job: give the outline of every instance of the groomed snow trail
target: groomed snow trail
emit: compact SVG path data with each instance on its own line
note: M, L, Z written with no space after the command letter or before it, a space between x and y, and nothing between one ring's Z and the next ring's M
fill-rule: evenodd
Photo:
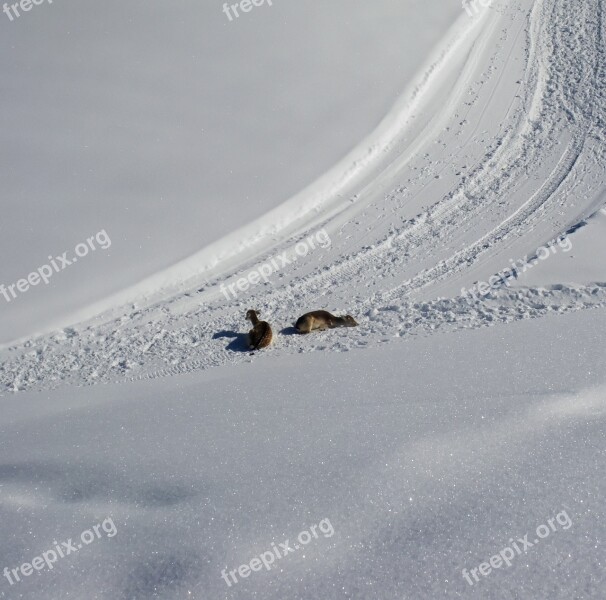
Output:
M606 75L604 43L604 0L523 0L497 4L473 21L465 15L409 93L371 137L326 178L257 223L140 286L135 302L113 306L101 316L3 349L0 377L5 389L49 388L64 382L77 385L169 375L249 359L240 335L246 331L245 309L255 308L281 332L269 354L364 348L412 335L430 335L433 331L472 328L606 305L606 283L581 281L536 288L501 289L478 301L467 301L459 291L504 269L596 212L606 199L603 167L606 147ZM318 307L356 315L361 327L301 338L288 329L299 314ZM281 254L292 261L267 281L228 301L219 289ZM323 229L330 235L331 247L312 249L305 257L296 255L295 244Z

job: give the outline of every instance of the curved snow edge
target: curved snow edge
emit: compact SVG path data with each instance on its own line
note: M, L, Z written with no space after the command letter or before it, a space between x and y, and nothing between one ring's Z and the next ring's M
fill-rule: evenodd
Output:
M98 317L101 322L111 318L110 312L127 304L135 304L139 307L147 306L178 294L205 280L235 268L241 263L265 252L282 241L303 230L320 214L332 208L355 190L365 180L380 172L389 152L406 131L424 99L439 87L440 75L464 44L470 46L481 30L480 26L488 17L490 11L485 11L472 20L464 12L452 25L391 109L374 130L340 161L317 180L272 210L175 264L145 278L139 282L75 312L68 318L62 319L41 330L0 345L3 349L56 330Z

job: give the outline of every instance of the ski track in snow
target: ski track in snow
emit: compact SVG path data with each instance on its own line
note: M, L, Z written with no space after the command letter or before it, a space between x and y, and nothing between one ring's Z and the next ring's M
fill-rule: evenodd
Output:
M500 4L498 10L486 10L473 25L467 22L421 78L404 109L399 106L388 122L396 124L388 142L368 146L368 160L354 162L343 177L346 183L320 202L310 195L288 226L267 224L265 238L255 255L222 269L220 264L208 282L206 273L184 279L175 267L172 282L179 293L150 295L144 302L117 306L96 319L23 341L2 350L1 383L7 390L46 389L62 384L80 385L157 377L250 360L243 341L245 309L254 308L273 323L275 334L292 325L298 314L317 308L352 313L361 327L302 337L286 330L266 354L352 350L434 332L479 327L606 305L606 282L497 290L482 300L469 302L451 290L471 286L478 268L490 266L493 273L570 228L596 211L596 191L602 188L606 141L606 72L603 40L604 0L529 0ZM294 244L324 227L333 240L330 250L317 249L234 301L226 301L218 288L285 251L292 257ZM447 88L448 101L434 107L432 99ZM494 113L503 117L495 125Z

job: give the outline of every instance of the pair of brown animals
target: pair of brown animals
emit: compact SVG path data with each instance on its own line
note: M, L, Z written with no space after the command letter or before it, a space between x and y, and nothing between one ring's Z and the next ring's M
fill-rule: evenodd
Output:
M299 333L305 334L315 330L324 330L329 328L344 327L353 327L359 325L351 315L339 317L333 315L327 311L321 310L305 313L296 322L295 327ZM268 322L259 320L256 310L248 310L246 314L246 319L251 321L253 328L249 333L249 348L255 350L264 348L270 345L273 339L273 333L271 327Z

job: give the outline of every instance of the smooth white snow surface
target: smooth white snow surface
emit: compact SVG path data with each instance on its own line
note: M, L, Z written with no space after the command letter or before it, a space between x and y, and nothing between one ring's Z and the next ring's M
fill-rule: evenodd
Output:
M606 598L605 550L606 276L604 266L606 111L606 0L514 0L496 2L472 19L464 13L431 53L423 53L423 66L378 127L320 179L262 215L249 215L186 258L95 304L55 316L66 324L1 347L0 486L0 569L16 567L111 516L118 530L14 585L0 578L0 598L201 599L420 599L455 598L561 600ZM229 587L222 576L288 540L294 548L299 534L322 522L333 530L277 561L275 568L243 575ZM291 326L301 313L318 308L354 315L360 326L299 336ZM245 311L252 307L273 325L274 346L250 356L247 346ZM511 566L481 567L508 547L514 554ZM528 534L526 552L512 550Z
M433 338L411 338L384 347L341 354L254 358L254 363L144 382L57 390L43 394L28 392L3 399L1 484L2 502L0 566L17 566L52 547L52 541L73 538L111 514L118 532L112 539L104 537L58 562L53 572L42 572L11 587L4 580L0 589L4 598L97 598L101 599L196 598L322 599L363 598L527 598L538 599L603 598L606 393L603 342L606 311L599 309L480 330L442 334L438 345ZM564 510L573 524L566 530L559 528L537 546L471 588L460 572L474 567ZM236 568L287 539L294 544L299 533L328 518L335 533L281 559L276 570L257 572L228 589L220 570Z
M522 286L532 286L559 283L563 281L571 282L590 281L606 281L606 224L606 210L598 211L589 218L580 222L566 236L568 242L556 246L557 252L551 252L548 260L545 251L541 251L542 260L537 257L531 267L519 275L516 284ZM537 256L535 251L532 256Z

